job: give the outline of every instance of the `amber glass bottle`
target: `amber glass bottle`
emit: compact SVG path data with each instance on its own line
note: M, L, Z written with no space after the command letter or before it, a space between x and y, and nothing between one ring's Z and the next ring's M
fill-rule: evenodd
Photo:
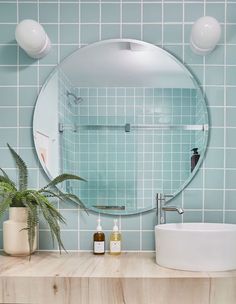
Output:
M103 255L105 252L105 235L102 230L102 228L100 222L100 217L98 220L97 231L98 232L94 233L93 240L93 253L96 255Z

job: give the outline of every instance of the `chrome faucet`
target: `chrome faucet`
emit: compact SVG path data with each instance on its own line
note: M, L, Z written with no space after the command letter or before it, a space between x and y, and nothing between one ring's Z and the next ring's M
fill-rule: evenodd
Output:
M179 213L179 214L183 214L184 212L184 211L181 207L175 206L169 206L167 201L166 203L166 198L173 197L173 195L166 195L161 193L157 193L156 196L157 209L157 213L158 225L166 223L166 211L175 211Z

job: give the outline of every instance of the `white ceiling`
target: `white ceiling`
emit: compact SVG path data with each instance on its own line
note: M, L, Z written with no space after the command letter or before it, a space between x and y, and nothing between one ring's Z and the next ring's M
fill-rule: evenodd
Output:
M169 88L193 88L195 87L190 73L172 56L162 49L147 43L126 39L125 41L113 40L96 43L80 49L67 58L60 66L70 80L73 86L78 87L146 87Z

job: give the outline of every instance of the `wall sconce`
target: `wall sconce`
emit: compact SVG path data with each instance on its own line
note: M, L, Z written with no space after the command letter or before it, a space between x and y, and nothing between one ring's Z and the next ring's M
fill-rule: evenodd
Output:
M221 34L221 27L219 23L215 18L209 16L205 16L200 18L193 24L192 30L190 38L190 45L193 52L199 55L206 55L213 51L217 44L220 38Z
M18 24L15 31L15 37L17 42L22 49L31 57L37 59L41 58L48 54L51 48L51 42L44 29L39 23L33 20L27 19L25 19Z

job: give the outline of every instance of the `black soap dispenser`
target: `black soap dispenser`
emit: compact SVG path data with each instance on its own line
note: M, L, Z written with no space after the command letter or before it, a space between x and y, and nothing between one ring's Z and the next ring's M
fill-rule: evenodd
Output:
M191 157L191 172L192 172L197 164L198 161L200 157L200 154L198 152L198 148L194 148L190 151L193 151L193 155Z

